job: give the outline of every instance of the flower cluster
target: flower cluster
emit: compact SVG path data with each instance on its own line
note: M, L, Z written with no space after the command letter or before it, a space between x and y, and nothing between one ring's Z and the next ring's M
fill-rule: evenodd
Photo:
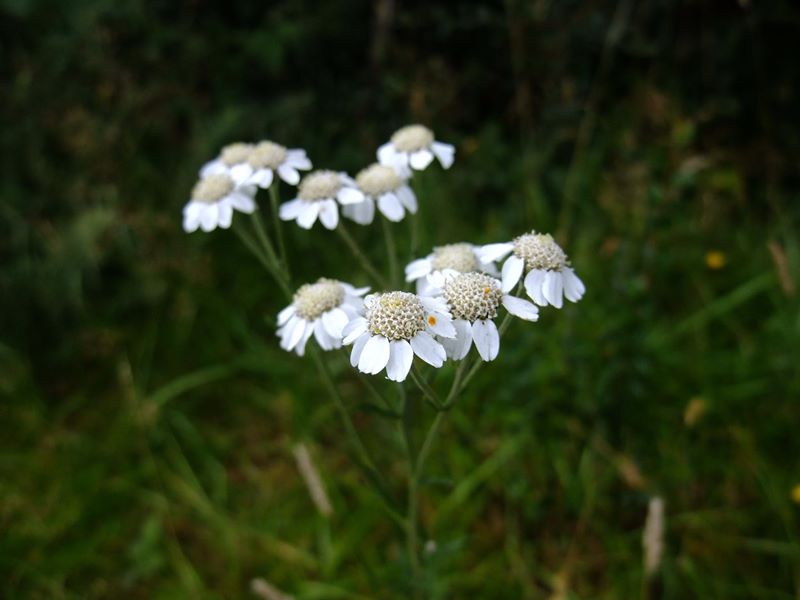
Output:
M405 268L406 282L415 284L416 292L393 290L365 295L370 289L325 277L297 288L290 304L278 314L277 331L281 348L302 356L312 335L320 349L328 351L350 345L350 364L365 374L385 372L388 379L400 382L406 380L415 357L439 369L448 360L463 361L473 345L483 362L497 358L505 322L511 316L528 321L539 320L539 307L563 307L563 298L576 303L586 292L583 284L574 271L566 254L550 234L532 231L507 242L479 245L463 242L434 247L428 255L410 262ZM417 212L418 201L411 186L412 172L426 169L436 158L445 170L453 164L455 147L435 140L433 132L420 124L400 128L377 152L378 162L361 170L355 177L336 170L314 170L301 178L299 172L313 168L303 149L289 149L271 141L232 144L223 148L218 157L204 165L184 212L184 230L230 228L234 210L250 214L256 210L256 189L275 186L275 174L287 184L297 185L296 197L278 206L278 217L284 221L295 221L302 229L311 229L318 219L329 231L337 228L341 215L363 226L372 223L377 213L393 223ZM496 323L502 310L506 313L500 326ZM530 300L515 295L523 289Z

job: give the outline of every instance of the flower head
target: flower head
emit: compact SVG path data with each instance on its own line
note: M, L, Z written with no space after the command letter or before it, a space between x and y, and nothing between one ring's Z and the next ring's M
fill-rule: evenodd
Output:
M433 336L448 338L455 335L451 317L443 300L400 291L371 294L365 298L366 316L354 318L343 330L344 344L353 344L350 363L364 373L376 374L385 369L388 379L403 382L409 373L414 355L435 367L441 367L446 358L445 348Z
M256 205L253 199L255 187L246 185L237 185L229 175L222 173L218 173L199 180L195 185L192 191L190 200L183 209L183 227L186 232L193 232L199 228L207 232L219 227L224 228L230 227L234 210L249 214L255 211Z
M303 149L288 149L274 142L265 140L255 144L238 142L225 146L218 157L203 166L200 172L201 177L222 173L227 174L237 183L253 185L266 189L272 184L275 170L287 184L296 185L300 179L299 170L308 170L312 166Z
M399 222L404 218L406 210L414 214L417 210L417 202L416 197L404 178L399 175L398 171L389 166L375 163L359 172L355 179L358 189L363 193L365 198L364 202L346 206L343 210L344 215L362 225L370 224L374 218L376 204L380 212L390 221Z
M455 149L452 145L436 141L433 132L423 125L415 124L403 127L394 133L389 141L378 149L377 156L380 163L397 168L402 175L407 176L411 174L410 169L422 171L433 161L434 157L438 159L443 168L447 169L453 164Z
M484 362L494 360L499 352L500 341L499 332L494 321L502 304L510 314L529 321L538 321L538 308L528 301L503 293L499 280L484 273L471 272L458 274L444 284L441 294L452 314L456 337L441 340L449 357L457 360L464 359L473 342Z
M357 189L355 182L346 174L328 170L316 170L305 176L300 182L297 198L280 205L279 215L281 219L287 221L294 220L301 228L310 229L318 218L326 229L335 229L339 219L338 204L347 205L363 203L365 199L363 193Z
M495 276L499 274L492 263L482 264L478 256L479 247L466 243L455 243L446 245L435 247L432 253L423 258L414 260L405 267L406 281L417 281L417 292L424 295L433 295L440 291L444 284L458 274L476 271L483 271Z
M543 234L533 231L515 238L512 242L493 244L482 247L479 251L481 262L488 263L501 260L507 256L502 268L502 289L506 293L515 287L525 271L524 285L527 293L535 303L541 306L551 305L557 308L562 308L564 296L573 303L579 301L585 293L585 286L575 273L566 254L550 234Z
M331 279L320 278L317 282L303 285L295 292L292 303L279 313L277 334L280 338L280 347L288 351L294 351L301 357L304 353L306 344L312 333L323 351L342 347L342 330L349 321L363 314L363 302L362 297L370 288L356 288L347 283Z

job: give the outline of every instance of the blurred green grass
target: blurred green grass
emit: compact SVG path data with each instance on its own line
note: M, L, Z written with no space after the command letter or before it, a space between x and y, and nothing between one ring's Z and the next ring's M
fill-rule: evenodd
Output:
M531 228L556 231L589 289L581 304L544 312L536 325L512 324L497 362L485 367L451 413L432 457L423 492L422 518L428 541L426 589L435 598L797 598L800 594L800 526L790 491L800 483L800 407L797 204L797 73L786 64L793 12L788 4L765 7L698 5L720 25L711 55L687 8L660 1L631 11L626 3L397 6L386 30L377 16L387 4L290 2L219 7L191 2L169 5L93 2L62 6L47 2L2 3L3 73L11 84L3 97L0 301L0 570L4 598L249 597L249 581L260 577L297 598L408 597L411 591L400 535L352 463L333 408L305 362L278 350L271 320L283 303L265 275L231 234L183 235L178 216L199 165L230 139L267 137L306 148L316 165L357 171L395 128L411 120L427 122L459 151L450 172L426 172L418 183L422 209L421 249L452 241L492 242ZM369 397L340 356L335 371L375 459L403 495L404 466L390 420L368 407ZM298 281L328 275L353 280L356 268L334 234L287 230ZM665 498L667 527L662 572L652 586L644 583L641 538L650 497ZM299 441L308 446L335 506L329 520L317 513L291 454ZM376 257L384 256L379 231L357 230ZM418 437L433 415L420 401ZM432 372L433 385L445 385L453 371ZM708 253L723 253L720 269Z

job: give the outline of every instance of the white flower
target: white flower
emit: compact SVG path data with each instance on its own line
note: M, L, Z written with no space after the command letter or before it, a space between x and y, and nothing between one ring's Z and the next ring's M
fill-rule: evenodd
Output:
M205 178L214 175L225 174L229 176L237 183L242 183L246 180L248 173L247 164L247 160L254 146L248 143L236 142L223 147L218 157L204 164L201 168L199 173L201 178Z
M422 297L407 292L393 291L388 293L373 294L365 298L366 316L353 319L343 330L344 344L353 344L350 364L365 373L376 374L385 368L388 379L399 382L405 380L411 367L414 354L434 367L441 367L446 358L445 348L433 336L448 338L457 334L443 298Z
M538 308L529 301L502 293L500 280L485 274L472 272L458 274L444 284L442 295L451 312L456 333L455 338L442 340L448 356L456 361L465 358L473 342L483 361L493 361L499 353L500 339L499 332L494 321L498 313L498 308L502 304L510 314L529 321L538 321Z
M219 157L205 164L200 172L202 178L213 174L226 173L239 184L244 183L251 184L266 189L272 184L274 171L277 171L280 178L290 185L296 185L300 179L299 170L309 170L312 166L303 149L289 149L270 141L262 141L257 144L235 143L224 147Z
M448 169L452 164L454 160L455 149L453 145L435 141L433 132L425 126L419 125L410 125L400 129L393 134L390 141L380 146L377 152L378 161L382 164L394 167L404 176L410 176L410 169L422 171L430 164L435 156L439 161L443 168Z
M280 345L284 350L296 352L300 357L304 354L306 343L312 334L321 348L325 351L340 348L342 344L342 331L347 323L363 314L363 301L361 297L368 291L368 287L356 288L347 283L321 277L316 283L302 285L294 295L292 303L279 313L277 334L280 338Z
M282 204L279 210L280 219L287 221L294 220L301 228L310 229L318 218L326 229L333 230L338 224L339 217L337 201L343 205L359 204L365 201L364 194L356 188L355 182L345 174L327 170L318 170L307 175L300 181L297 198Z
M363 192L365 198L364 202L352 204L343 207L343 214L354 221L362 225L370 224L374 218L376 202L379 211L390 221L399 222L404 218L406 209L413 214L417 212L417 202L415 194L394 168L376 163L360 171L355 179L357 187Z
M253 198L256 190L254 186L238 185L226 174L215 174L199 180L192 190L190 201L186 204L183 210L183 227L186 232L196 231L198 227L207 232L213 230L218 226L226 229L230 227L234 209L249 215L256 210L256 204Z
M579 301L585 293L585 286L571 267L567 255L549 234L540 234L532 231L506 243L492 244L482 247L479 252L481 261L487 263L500 260L509 255L502 266L502 288L504 292L512 291L525 271L524 285L527 293L534 302L541 306L551 305L557 308L562 308L564 296L573 303Z
M492 275L500 275L492 263L482 264L477 254L479 247L466 243L455 243L437 247L426 257L412 261L405 268L406 282L417 281L417 293L424 295L431 295L440 291L446 281L450 280L460 273L479 271L487 272Z

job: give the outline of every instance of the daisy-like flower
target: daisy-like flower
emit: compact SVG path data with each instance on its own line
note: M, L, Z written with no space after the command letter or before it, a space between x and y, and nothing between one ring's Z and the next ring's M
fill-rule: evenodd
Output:
M435 293L443 287L446 281L450 280L460 273L483 271L493 275L499 274L492 263L481 264L478 254L479 247L466 243L456 243L436 247L428 256L413 261L405 267L406 282L417 281L417 293L424 295L430 295Z
M408 292L394 291L370 295L365 298L366 313L364 317L357 317L347 324L343 330L344 344L353 344L351 355L351 365L368 374L376 374L385 369L388 379L400 382L406 379L415 354L422 360L435 367L441 367L446 358L445 348L433 337L449 338L457 334L443 298L423 297Z
M271 141L262 141L257 144L235 143L224 147L219 157L205 164L200 172L202 178L214 174L227 173L238 183L252 184L265 189L270 187L276 170L281 179L291 185L296 185L300 179L299 170L309 170L312 166L304 149L289 149Z
M269 188L273 182L275 170L282 180L291 185L297 185L300 180L299 170L308 170L312 168L312 164L303 149L289 149L270 141L262 141L254 146L248 156L246 164L249 175L246 179L247 183L254 184L264 189Z
M509 254L502 267L502 289L506 293L515 287L525 271L524 285L527 293L534 302L541 306L551 305L557 308L562 308L564 296L573 303L579 301L585 293L585 286L572 269L566 253L554 240L550 234L543 234L533 231L516 238L511 242L487 245L480 249L481 262L499 261Z
M433 131L422 125L415 124L403 127L394 133L389 142L380 146L377 152L377 156L380 163L397 168L403 176L411 175L410 169L422 171L433 161L434 157L438 159L443 168L448 169L454 161L455 148L453 145L435 141Z
M441 340L448 356L455 360L461 360L466 356L473 343L484 361L493 361L499 353L500 339L498 328L494 322L501 304L513 315L529 321L538 321L538 308L529 301L503 293L500 280L483 273L459 273L443 285L442 296L451 312L456 333L454 338Z
M350 204L343 207L343 214L354 221L362 225L370 224L374 218L376 202L379 211L390 221L399 222L404 218L406 209L413 214L417 212L417 202L415 194L394 168L376 163L360 171L354 180L358 188L364 195L364 202Z
M221 173L201 178L193 188L190 201L186 204L183 210L183 227L186 232L193 232L200 228L204 231L208 232L218 227L226 229L230 227L234 209L249 215L256 210L256 204L253 198L256 190L254 186L244 185L237 185L229 175Z
M363 315L363 296L370 288L356 288L347 283L331 279L321 278L315 283L302 285L294 295L292 303L279 313L277 334L280 338L280 345L284 350L296 352L299 356L303 356L308 339L313 334L321 349L326 350L340 348L342 344L342 330L351 320Z
M236 142L223 147L218 157L204 164L200 171L200 177L205 178L212 175L227 174L237 183L244 183L251 171L247 165L247 160L254 146L248 143Z
M305 229L310 229L318 218L326 229L333 230L338 225L339 215L337 202L343 205L351 205L365 202L364 194L358 190L354 180L345 174L328 170L317 170L307 175L300 181L297 198L284 203L280 206L279 213L280 218L285 221L295 220L299 226Z

